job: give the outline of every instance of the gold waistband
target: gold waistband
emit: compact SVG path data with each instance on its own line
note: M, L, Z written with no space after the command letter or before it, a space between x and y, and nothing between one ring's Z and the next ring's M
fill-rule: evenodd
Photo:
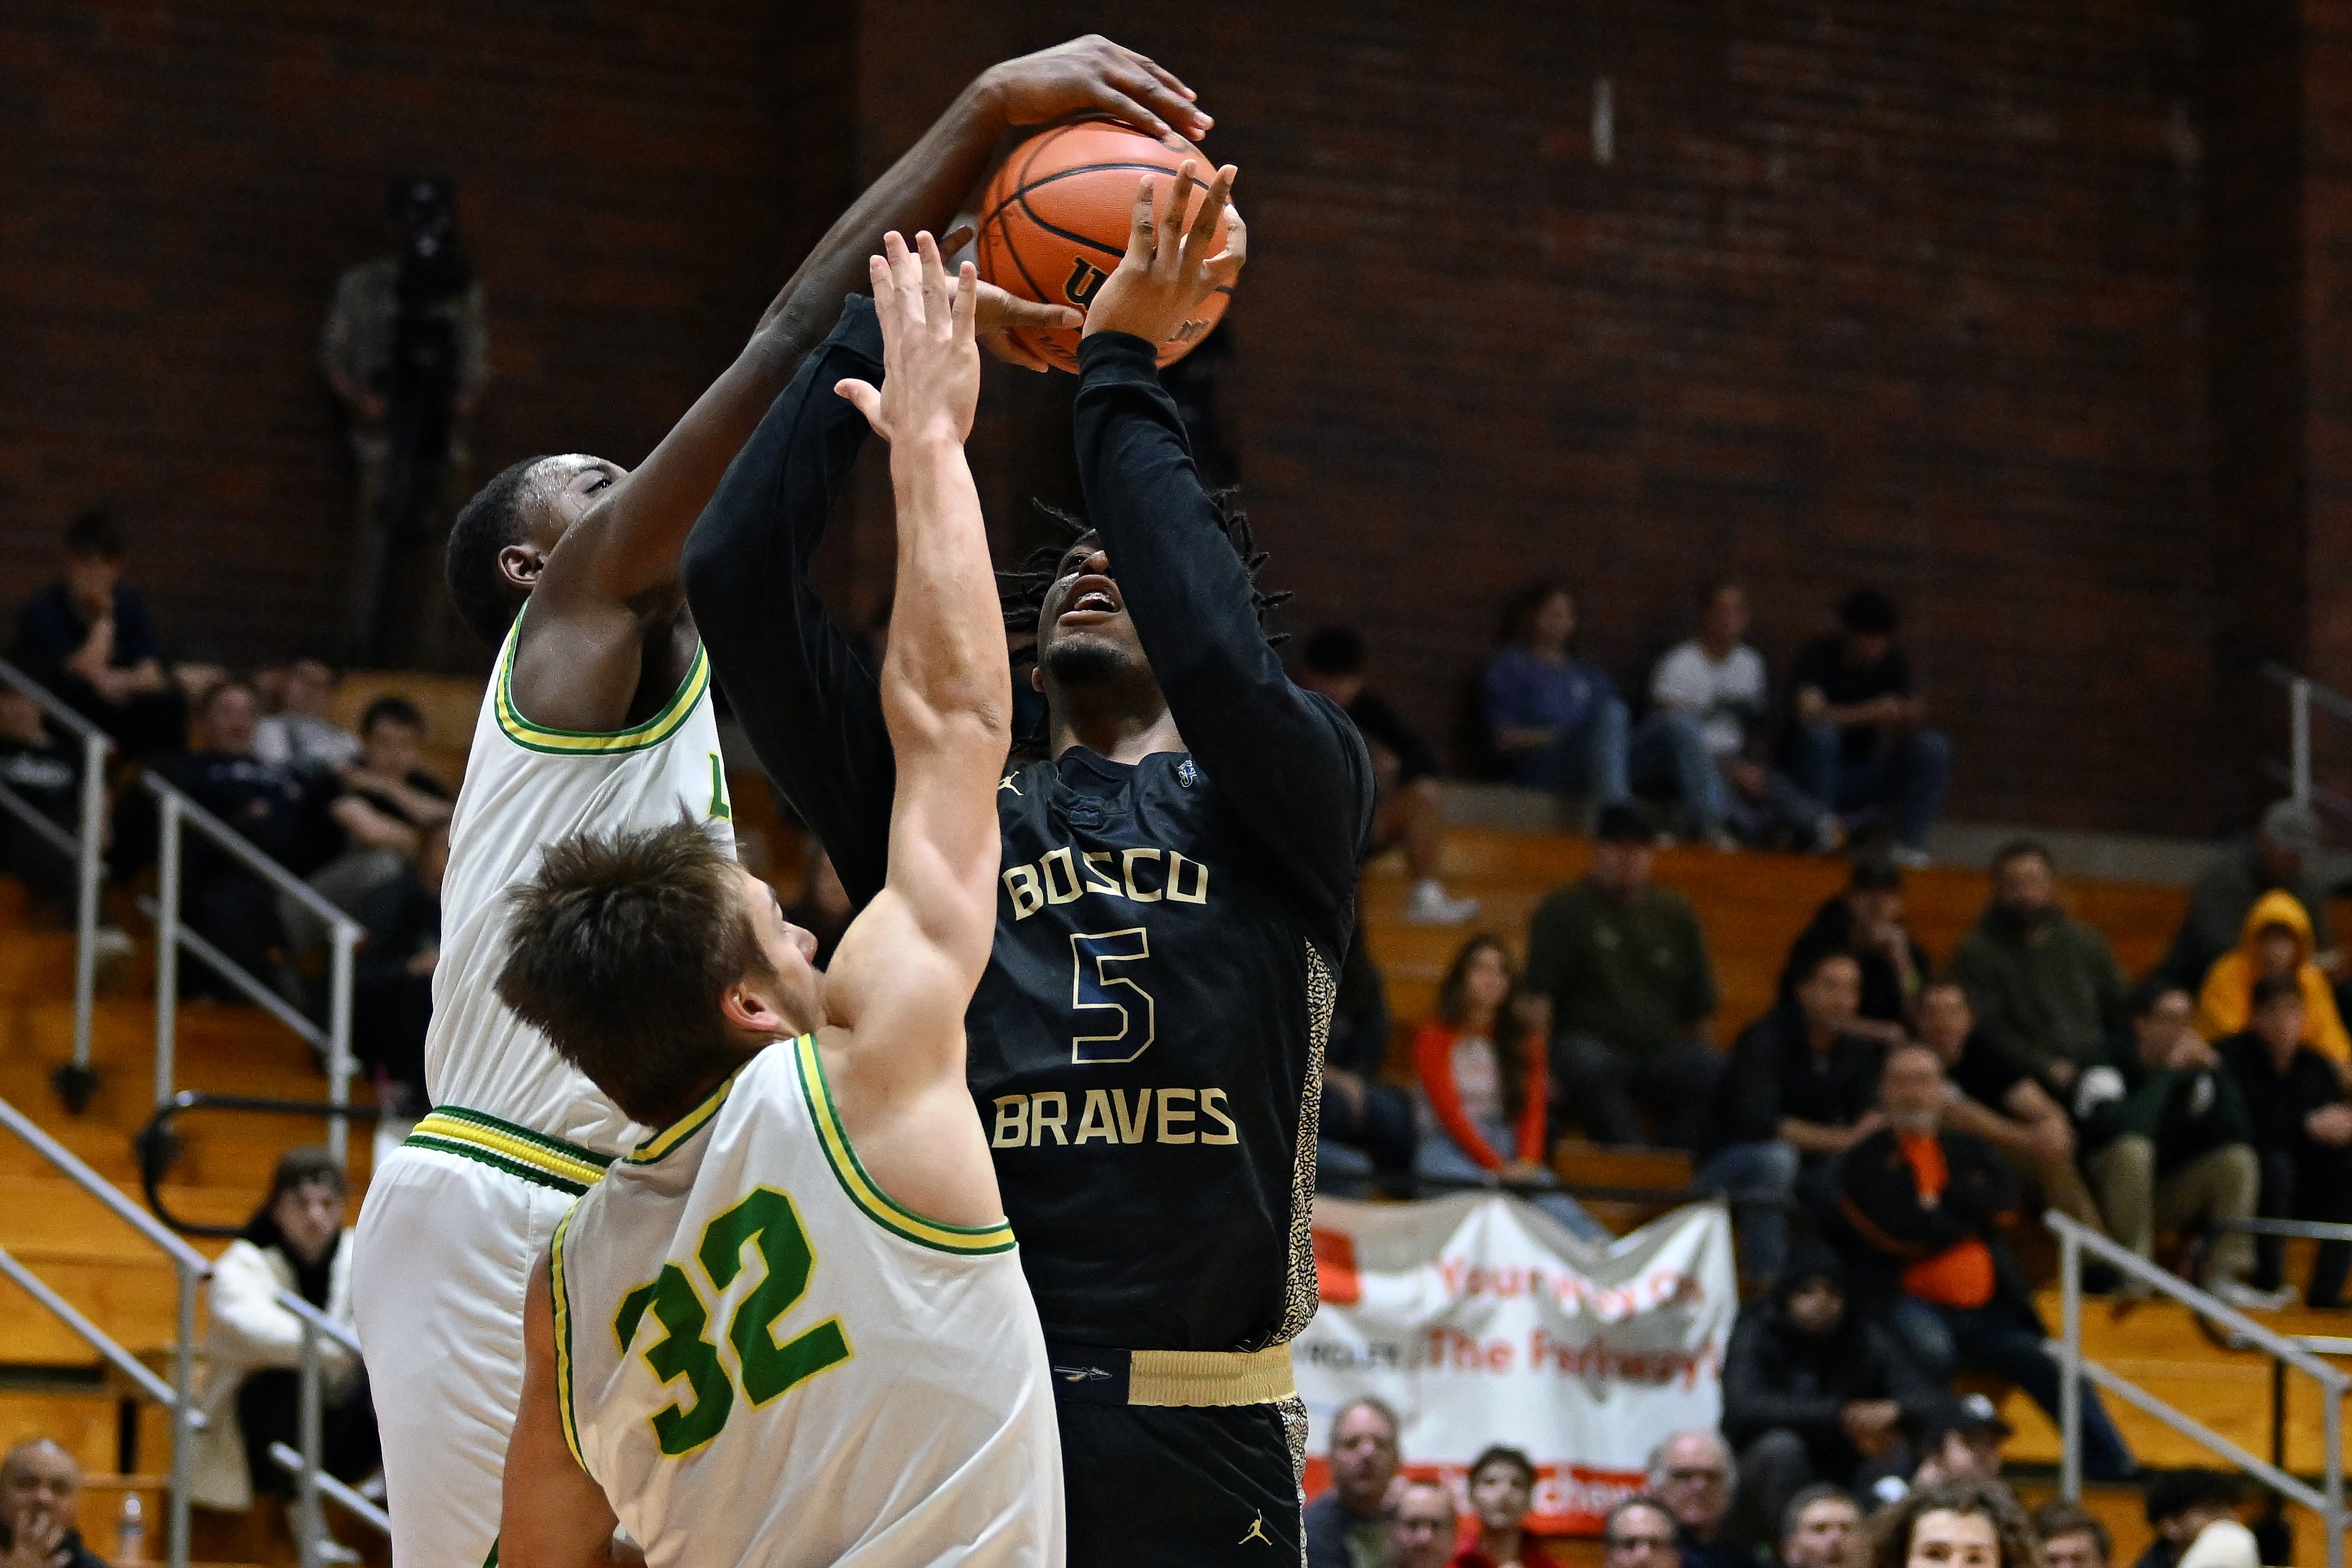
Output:
M1290 1349L1286 1344L1254 1353L1132 1351L1128 1399L1130 1406L1206 1406L1264 1404L1297 1396Z

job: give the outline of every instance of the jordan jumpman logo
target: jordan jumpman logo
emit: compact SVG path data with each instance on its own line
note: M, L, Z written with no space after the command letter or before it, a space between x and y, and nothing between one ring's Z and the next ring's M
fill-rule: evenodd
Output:
M1237 1544L1248 1543L1253 1539L1266 1544L1274 1544L1269 1536L1265 1534L1262 1511L1256 1517L1249 1531L1241 1538Z

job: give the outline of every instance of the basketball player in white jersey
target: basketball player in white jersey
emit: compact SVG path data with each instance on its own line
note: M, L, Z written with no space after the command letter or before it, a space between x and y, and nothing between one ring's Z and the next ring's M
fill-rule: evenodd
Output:
M983 522L963 450L980 382L972 267L950 279L928 233L912 255L893 233L871 269L887 372L883 387L842 383L889 446L898 521L897 601L879 691L898 763L885 887L846 931L828 971L813 967L814 937L785 923L776 898L693 821L565 840L514 897L499 995L634 1119L660 1127L607 1170L558 1228L526 1299L526 1385L506 1462L500 1561L508 1568L583 1568L613 1561L616 1523L655 1567L785 1563L1039 1568L1064 1561L1058 1437L1044 1342L965 1080L963 1014L991 952L1000 851L993 794L1011 731L1008 660Z
M404 1568L476 1568L497 1541L502 1458L520 1388L521 1309L529 1270L572 1199L645 1131L499 1003L493 992L510 886L532 874L546 845L572 834L701 820L726 846L730 814L703 653L677 580L681 542L730 462L832 318L886 229L942 226L1009 131L1080 113L1108 113L1160 134L1201 135L1208 123L1180 82L1139 56L1095 37L993 68L834 227L771 306L744 350L635 472L582 455L534 459L506 469L469 503L451 532L449 584L467 623L500 648L454 821L426 1070L435 1111L373 1176L359 1226L354 1296L383 1443L395 1558ZM1076 314L982 293L979 335L991 341L1015 324L1076 325Z

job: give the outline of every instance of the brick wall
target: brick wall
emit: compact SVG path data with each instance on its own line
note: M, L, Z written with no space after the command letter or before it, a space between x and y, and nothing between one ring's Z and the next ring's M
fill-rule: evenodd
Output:
M2205 246L2208 142L2219 139L2198 1L1601 0L1556 15L1481 0L1445 5L1204 3L1120 24L1196 83L1222 123L1210 150L1241 163L1255 248L1220 388L1275 578L1301 593L1295 626L1345 615L1373 634L1385 687L1438 731L1509 587L1544 572L1581 586L1589 650L1629 684L1682 628L1693 591L1724 571L1751 583L1765 651L1781 664L1851 583L1880 582L1912 610L1911 646L1959 756L1952 810L1973 817L2198 832L2239 801L2240 774L2220 756L2220 646L2243 617L2218 595L2208 408L2224 395L2203 323L2221 287ZM533 448L585 445L634 460L705 380L856 175L873 175L973 69L1096 24L1099 13L1059 0L957 8L876 0L786 22L740 0L702 7L461 7L438 0L359 14L276 0L83 7L32 0L0 19L0 587L35 581L57 523L94 496L117 496L149 547L148 579L186 637L241 653L331 626L342 484L332 415L310 360L335 270L374 246L381 175L405 167L449 171L493 297L499 371L480 439L482 469ZM1017 503L1034 490L1067 497L1066 386L998 379L974 444L1003 546L1029 533ZM860 609L886 591L889 556L870 486L826 572ZM1593 159L1594 78L1614 84L1614 162ZM2270 461L2244 423L2229 449L2244 473Z
M1222 385L1272 576L1300 592L1294 626L1344 615L1372 633L1384 686L1437 731L1515 583L1555 572L1580 586L1587 649L1629 684L1684 627L1694 591L1721 572L1750 583L1767 654L1781 664L1853 582L1881 583L1909 607L1913 653L1960 756L1951 809L1974 817L2194 832L2210 826L2221 789L2207 747L2215 689L2200 334L2198 31L2186 4L1600 4L1537 29L1522 6L1211 3L1163 19L1138 16L1128 38L1186 74L1221 121L1210 151L1240 164L1255 254L1230 318L1239 351ZM924 84L919 103L992 54L1033 47L1087 25L1081 6L1029 4L939 36L912 0L864 0L861 121L903 139L890 70ZM1614 87L1614 161L1593 158L1592 93L1599 76Z
M790 268L845 198L851 171L850 9L728 0L662 11L612 2L499 6L432 0L365 7L278 0L25 0L0 10L0 608L47 577L56 531L80 507L111 497L131 528L140 580L182 648L240 660L280 655L299 641L339 647L349 507L339 424L314 361L320 319L340 268L385 247L383 181L398 172L444 172L457 182L461 228L490 295L495 375L476 443L479 475L532 451L587 449L635 463L728 360Z

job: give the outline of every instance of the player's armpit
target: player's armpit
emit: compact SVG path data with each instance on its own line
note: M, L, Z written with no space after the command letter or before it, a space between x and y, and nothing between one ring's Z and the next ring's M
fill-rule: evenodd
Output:
M550 1257L542 1251L532 1271L524 1306L525 1356L523 1390L506 1458L498 1557L503 1568L607 1568L625 1560L615 1542L616 1518L604 1492L574 1458L564 1437L558 1393Z

